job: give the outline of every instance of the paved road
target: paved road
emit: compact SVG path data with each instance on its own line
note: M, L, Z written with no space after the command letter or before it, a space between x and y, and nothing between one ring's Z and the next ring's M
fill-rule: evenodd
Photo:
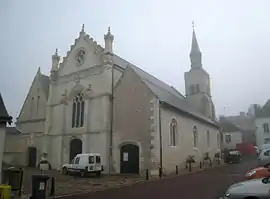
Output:
M106 198L115 199L173 199L215 199L222 193L226 190L228 186L235 182L241 181L243 177L247 170L254 167L257 163L249 161L241 164L227 165L223 167L201 171L197 173L194 173L169 179L165 179L153 182L149 182L121 188L108 190L106 191L87 194L82 195L78 196L72 196L66 197L63 199L85 199L89 198L94 199L108 199Z

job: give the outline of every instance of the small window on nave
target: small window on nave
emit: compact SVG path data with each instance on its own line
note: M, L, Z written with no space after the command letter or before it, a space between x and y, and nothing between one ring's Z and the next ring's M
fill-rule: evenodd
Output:
M193 128L193 145L196 149L198 145L198 134L196 125L194 125Z
M84 124L84 95L82 93L78 93L74 98L73 100L73 104L72 119L72 128L82 127Z
M173 119L170 125L170 145L172 146L176 146L177 134L177 121L174 119Z

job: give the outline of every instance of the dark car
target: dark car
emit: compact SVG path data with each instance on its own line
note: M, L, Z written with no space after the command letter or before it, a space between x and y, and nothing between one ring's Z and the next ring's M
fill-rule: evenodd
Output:
M242 157L241 153L237 150L227 150L229 151L225 151L224 154L224 159L225 163L237 163L241 162Z

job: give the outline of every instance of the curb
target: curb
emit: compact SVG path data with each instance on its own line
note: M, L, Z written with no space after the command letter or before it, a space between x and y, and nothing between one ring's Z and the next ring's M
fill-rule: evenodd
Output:
M77 193L66 194L64 195L55 196L52 198L60 198L76 196L87 194L93 194L91 193L101 192L109 190L115 189L132 186L134 185L146 183L155 182L161 180L170 179L182 176L198 173L207 170L212 169L219 168L227 166L229 166L229 164L221 164L221 165L213 167L209 167L193 171L194 172L180 173L179 175L167 176L163 176L160 180L159 176L158 178L150 178L147 182L144 178L142 179L129 184L123 184L113 187L109 187L99 190L77 192Z

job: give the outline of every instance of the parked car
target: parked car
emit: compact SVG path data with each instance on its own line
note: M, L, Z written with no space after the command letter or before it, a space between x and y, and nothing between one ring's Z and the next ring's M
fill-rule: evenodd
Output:
M247 180L261 178L265 177L269 177L270 175L270 164L267 164L261 167L258 167L250 170L246 173L245 177Z
M260 152L258 159L258 162L259 166L265 165L269 163L270 163L270 149L268 148L264 149Z
M66 164L62 165L62 173L67 174L78 173L82 176L85 176L91 173L95 173L97 176L101 176L101 172L103 171L103 167L101 163L101 158L100 154L96 153L88 153L86 154L79 154L74 157L74 158L69 165L67 162Z
M240 152L237 150L231 150L229 151L225 151L224 154L224 159L225 163L238 163L240 162L242 157Z
M269 199L270 195L269 189L270 185L270 181L269 177L267 177L265 178L255 179L236 183L230 186L227 191L223 196L219 197L219 199L246 199L248 198L253 199L251 198L258 199L264 199L268 198Z

